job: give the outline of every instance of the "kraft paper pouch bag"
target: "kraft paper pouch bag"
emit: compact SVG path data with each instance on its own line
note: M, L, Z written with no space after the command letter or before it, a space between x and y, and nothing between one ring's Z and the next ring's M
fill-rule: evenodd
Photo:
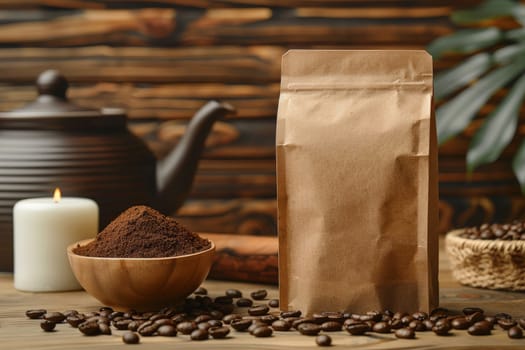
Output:
M340 311L361 312L387 309L410 312L430 309L438 305L437 169L435 123L432 111L432 59L425 51L337 51L293 50L283 55L281 89L277 122L277 167L279 230L279 265L280 299L283 308L302 310L306 314L324 311Z

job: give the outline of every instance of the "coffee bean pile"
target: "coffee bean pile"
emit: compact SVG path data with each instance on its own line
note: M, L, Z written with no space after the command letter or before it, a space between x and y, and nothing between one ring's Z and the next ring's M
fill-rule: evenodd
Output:
M514 221L510 224L484 224L480 226L467 228L459 236L463 238L486 240L525 240L525 222Z
M463 309L461 314L454 314L443 308L438 308L428 313L420 311L411 314L402 312L382 311L371 311L361 314L342 312L322 312L305 317L300 310L282 311L277 310L278 300L274 299L255 305L253 299L259 302L267 297L267 291L261 290L251 293L252 299L244 298L241 291L233 289L227 290L224 295L213 298L207 295L207 291L201 287L194 292L194 296L186 299L184 304L178 307L166 307L157 312L142 313L134 311L123 312L115 311L109 307L103 307L95 312L80 313L74 310L62 312L48 312L43 309L28 310L25 315L31 319L41 319L40 327L46 332L54 332L57 324L67 323L87 336L112 335L112 329L124 331L122 341L127 344L138 344L142 337L160 336L164 337L187 336L194 341L228 338L232 330L236 332L247 332L257 338L271 337L276 332L296 331L305 336L315 337L315 343L319 346L332 346L332 340L328 333L345 331L353 337L373 334L392 334L399 339L416 339L416 332L432 332L439 336L446 336L456 331L464 331L473 336L490 335L496 327L506 331L510 339L522 339L525 326L525 319L516 320L506 313L499 313L495 315L486 315L482 309L473 307ZM239 308L245 308L246 312L239 312Z

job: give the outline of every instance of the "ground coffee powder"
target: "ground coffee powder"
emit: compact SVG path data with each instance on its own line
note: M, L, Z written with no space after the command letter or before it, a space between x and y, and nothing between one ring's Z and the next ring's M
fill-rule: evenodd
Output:
M176 256L194 253L207 249L211 246L210 242L185 228L174 219L166 216L153 209L146 206L135 206L126 210L108 225L103 231L99 233L94 241L87 245L77 247L74 252L80 255L95 257L145 258L152 258Z

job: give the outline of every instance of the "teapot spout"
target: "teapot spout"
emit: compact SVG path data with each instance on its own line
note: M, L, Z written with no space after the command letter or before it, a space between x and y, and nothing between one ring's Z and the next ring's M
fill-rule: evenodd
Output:
M213 101L209 101L195 114L189 123L186 131L176 148L161 161L157 164L157 180L158 196L156 205L157 209L166 214L174 213L183 203L190 192L200 157L204 147L205 141L211 130L214 122L236 111L230 104Z

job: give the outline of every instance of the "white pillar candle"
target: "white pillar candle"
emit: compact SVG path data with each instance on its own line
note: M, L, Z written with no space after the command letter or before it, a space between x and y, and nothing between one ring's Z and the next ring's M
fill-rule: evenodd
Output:
M55 191L55 198L36 198L21 200L15 204L13 213L14 241L14 287L19 290L36 292L77 290L81 288L71 270L68 260L66 250L67 246L81 240L95 237L98 231L99 210L95 201L86 198L66 197L60 198L60 192Z

